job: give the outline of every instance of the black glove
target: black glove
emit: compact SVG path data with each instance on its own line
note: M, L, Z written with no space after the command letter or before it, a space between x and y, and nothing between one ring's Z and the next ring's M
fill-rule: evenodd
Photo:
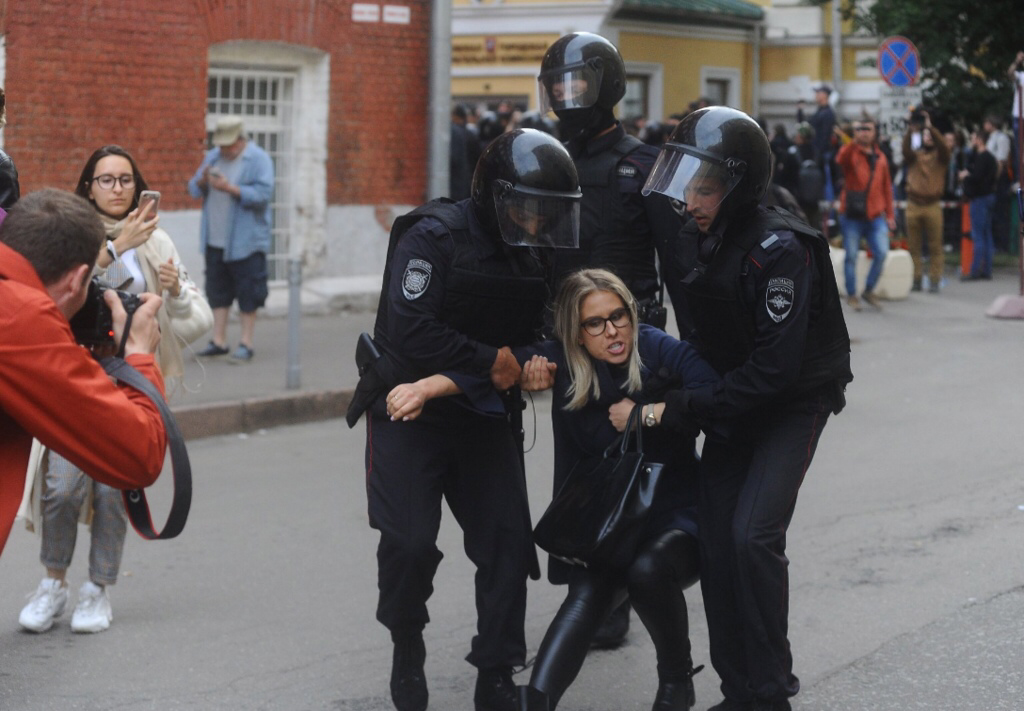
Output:
M688 411L686 404L687 395L688 391L679 389L666 392L664 398L665 407L661 417L661 425L684 436L696 438L700 431L701 426L694 414Z
M714 399L715 385L705 385L695 388L688 388L682 391L683 395L682 404L686 411L697 417L701 421L709 419L713 416L712 410Z

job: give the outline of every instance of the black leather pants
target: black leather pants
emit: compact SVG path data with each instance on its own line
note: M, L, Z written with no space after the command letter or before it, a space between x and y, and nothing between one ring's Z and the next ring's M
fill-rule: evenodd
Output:
M550 625L538 652L529 686L548 694L552 709L579 673L593 638L606 616L629 596L633 607L650 634L656 650L659 682L680 681L688 678L691 665L687 609L682 590L697 581L699 574L698 540L683 531L669 529L644 543L632 564L625 570L598 570L576 567L572 570L567 597Z

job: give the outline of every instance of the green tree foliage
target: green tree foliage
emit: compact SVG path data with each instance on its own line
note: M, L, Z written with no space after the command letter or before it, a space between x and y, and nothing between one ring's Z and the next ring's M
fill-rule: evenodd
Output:
M970 125L978 124L987 113L994 113L1003 117L1008 116L1014 88L1006 71L1019 50L1024 50L1024 0L874 0L842 0L844 16L854 20L855 27L880 38L901 34L911 40L919 50L921 69L918 80L925 86L925 103L958 122Z

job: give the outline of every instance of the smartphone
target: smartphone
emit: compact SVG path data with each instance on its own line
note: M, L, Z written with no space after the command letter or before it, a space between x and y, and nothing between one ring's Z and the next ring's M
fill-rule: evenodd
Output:
M151 220L157 216L161 194L159 191L145 190L140 194L138 206L140 212L146 207L147 203L152 202L153 204L148 217Z

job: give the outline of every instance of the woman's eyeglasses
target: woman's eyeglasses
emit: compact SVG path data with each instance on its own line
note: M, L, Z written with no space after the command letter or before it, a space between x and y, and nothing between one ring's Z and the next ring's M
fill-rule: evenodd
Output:
M134 187L135 181L133 174L125 174L120 176L116 176L109 174L103 174L93 178L93 182L97 184L102 190L111 190L118 181L123 189L129 189Z
M605 332L607 322L611 322L615 328L623 328L631 323L631 316L630 311L626 308L621 308L612 312L607 318L595 317L586 320L582 322L581 326L590 336L599 336Z

